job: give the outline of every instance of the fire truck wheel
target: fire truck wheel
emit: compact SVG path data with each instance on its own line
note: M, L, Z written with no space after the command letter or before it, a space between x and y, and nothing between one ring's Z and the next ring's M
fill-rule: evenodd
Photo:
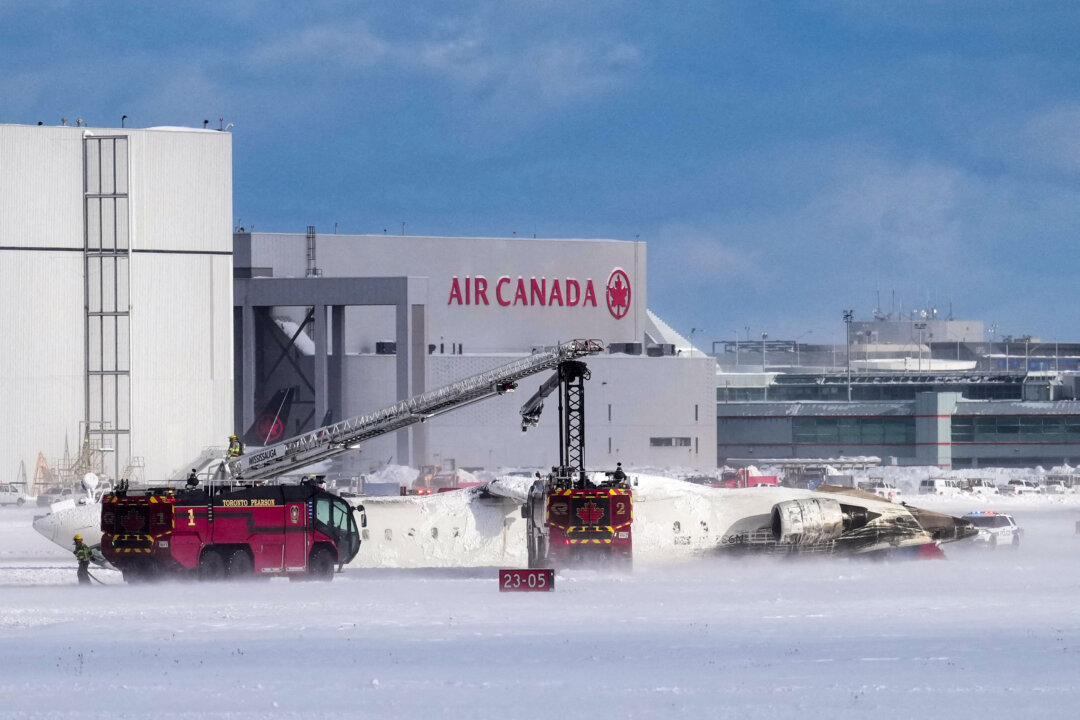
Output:
M527 537L528 566L530 569L539 568L538 554L536 546L536 538L531 535Z
M322 581L329 581L333 578L334 570L334 558L332 553L328 549L324 548L316 548L312 553L309 563L309 573L312 579Z
M549 566L549 538L539 535L534 535L529 538L528 545L528 564L529 568L545 568Z
M247 580L254 579L254 564L250 555L244 550L238 549L231 554L227 562L227 575L230 580Z
M203 581L217 581L225 578L225 562L220 553L214 550L206 550L201 556L199 561L198 574L199 579Z
M133 563L122 570L122 576L125 582L130 584L150 582L154 580L155 568L149 561L140 561Z

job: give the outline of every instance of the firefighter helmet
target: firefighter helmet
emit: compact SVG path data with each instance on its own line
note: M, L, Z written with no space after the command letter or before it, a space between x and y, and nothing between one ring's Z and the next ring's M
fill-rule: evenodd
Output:
M75 542L82 542L83 540L82 536L78 534L76 534L73 538Z

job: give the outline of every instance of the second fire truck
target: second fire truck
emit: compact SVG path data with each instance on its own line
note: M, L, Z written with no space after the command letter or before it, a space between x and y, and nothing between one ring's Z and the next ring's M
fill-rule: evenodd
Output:
M544 399L559 389L560 461L546 477L538 477L531 487L521 515L526 519L529 566L533 568L600 563L629 567L632 563L633 494L628 479L621 471L603 474L604 480L592 480L584 468L585 422L584 383L590 376L586 363L576 360L561 362L556 371L522 407L522 431L536 425L542 412Z

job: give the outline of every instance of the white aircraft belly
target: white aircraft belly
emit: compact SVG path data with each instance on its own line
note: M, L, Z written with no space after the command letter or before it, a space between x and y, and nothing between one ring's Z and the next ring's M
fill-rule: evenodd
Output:
M75 534L82 535L85 543L92 548L100 545L102 537L100 526L101 505L98 503L76 504L71 501L65 501L69 504L65 507L58 503L53 511L43 516L35 517L33 524L34 529L49 540L63 547L74 550L73 538Z

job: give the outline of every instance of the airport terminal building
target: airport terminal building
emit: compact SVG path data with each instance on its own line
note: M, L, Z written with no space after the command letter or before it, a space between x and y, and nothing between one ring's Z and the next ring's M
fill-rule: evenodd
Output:
M877 320L853 324L850 346L743 343L737 352L731 343L717 355L717 453L719 465L763 464L762 459L788 460L876 456L886 463L947 468L1056 466L1080 464L1080 404L1078 388L1080 344L1045 342L1029 337L984 341L981 322L941 320L928 322L919 317L902 320Z

